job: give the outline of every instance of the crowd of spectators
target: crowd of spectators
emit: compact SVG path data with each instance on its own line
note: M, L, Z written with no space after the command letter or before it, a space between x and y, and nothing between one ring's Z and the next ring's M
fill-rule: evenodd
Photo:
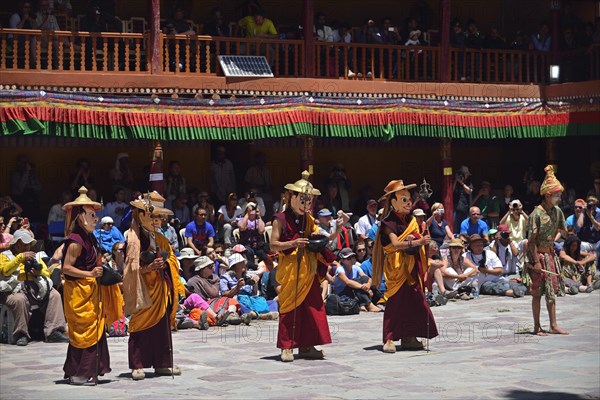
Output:
M249 323L252 319L277 319L277 255L269 250L270 227L273 216L285 207L285 191L276 203L271 193L263 193L261 189L272 190L270 173L264 153L256 156L256 166L247 170L244 181L246 192L235 191L235 169L223 148L219 148L213 164L210 190L190 191L180 164L173 160L165 177L165 206L175 212L171 218L163 218L160 228L178 257L182 279L187 289L186 297L181 299L179 327L205 329L215 325ZM433 239L428 247L427 298L431 305L444 305L451 299L471 300L480 294L522 297L528 293L520 278L526 257L528 216L541 201L535 176L525 175L519 196L510 184L496 192L488 180L475 185L469 167L463 166L457 170L454 184L455 216L447 215L441 202L429 205L428 197L416 189L412 194L414 206L412 213L423 235L430 235ZM326 244L339 258L330 265L322 287L323 299L334 296L354 298L361 311L378 312L385 307L385 280L379 288L372 285L371 255L382 211L366 189L360 193L368 198L352 199L349 193L352 184L343 165L337 164L322 185L327 188L317 200L314 215ZM27 248L26 259L35 258L57 291L61 286L60 272L61 252L60 241L44 241L42 225L46 222L38 207L43 185L37 178L35 166L23 155L17 158L16 168L11 174L11 193L0 198L0 248L1 252L0 281L7 281L15 273L16 257ZM576 197L571 204L560 204L566 215L567 236L558 235L554 238L556 255L562 260L566 294L588 293L600 287L596 270L600 241L600 209L598 205L600 178L595 178L591 189L581 198ZM136 186L127 153L119 153L109 177L114 187L113 197L104 207L94 234L104 254L104 263L122 273L130 217L130 201L148 189ZM67 187L48 214L47 223L65 226L62 206L73 198L72 189L81 184L93 185L95 174L90 162L83 159L78 161ZM99 198L92 185L87 195L94 200ZM35 224L38 240L33 240Z
M208 18L200 23L190 19L190 11L178 3L161 23L162 33L196 36L295 39L302 38L307 30L300 21L290 26L283 26L270 19L268 11L256 1L247 1L232 15L228 15L219 7L212 9ZM316 12L313 27L307 27L317 42L415 46L439 45L439 32L421 25L418 19L412 16L402 17L386 17L378 21L371 17L364 18L362 25L354 27L322 12ZM524 50L545 53L552 50L552 28L549 22L543 21L529 31L519 30L513 33L502 32L497 24L480 29L478 22L472 18L466 20L456 17L451 21L450 42L452 47L458 49ZM575 16L569 3L564 3L558 28L560 35L558 47L561 53L562 80L567 81L582 80L589 74L585 51L600 42L600 18L586 22ZM9 28L55 30L61 28L55 15L68 15L73 11L69 0L62 2L43 0L35 2L25 0L21 2L18 9L10 18L8 24ZM397 52L383 52L383 64L379 65L380 57L360 48L350 48L346 65L340 65L339 71L335 71L336 57L333 53L327 61L324 56L319 67L323 76L328 69L330 76L340 73L347 73L348 78L380 76L380 69L392 62L392 77L397 75ZM116 15L113 2L95 0L90 3L86 14L78 23L78 29L87 32L122 32L125 25ZM200 65L196 66L196 45L188 46L185 40L170 40L168 46L171 71L177 68L183 70L187 58L191 59L191 70L203 69ZM462 80L474 79L476 72L470 68L480 68L486 61L480 56L467 54L458 56L456 67L460 70ZM95 48L101 51L104 43L102 38L92 43L92 38L86 38L86 50L89 54L88 63ZM261 43L251 45L251 53L255 52L255 45L264 56L269 46L271 55L276 50L275 46ZM522 69L523 65L506 65L502 67L501 76L508 78L510 68L517 70ZM376 70L352 71L353 60L358 60L357 67L373 65ZM421 56L421 51L400 52L402 58ZM35 65L35 46L30 46L30 64ZM238 51L246 55L246 44L242 44ZM338 64L343 64L342 52L337 54ZM326 47L319 47L323 57ZM177 51L175 42L180 42ZM225 50L225 46L220 47L221 52ZM19 40L26 39L20 35Z

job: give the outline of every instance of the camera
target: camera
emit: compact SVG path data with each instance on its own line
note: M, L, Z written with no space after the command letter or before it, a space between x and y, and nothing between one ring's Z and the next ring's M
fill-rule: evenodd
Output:
M460 173L456 175L457 180L464 181L465 179L465 175L461 173Z
M512 208L515 210L519 208L519 207L518 203L514 202L512 204Z
M486 268L486 261L483 259L479 261L478 266L480 268Z
M30 273L34 270L41 272L42 270L42 265L36 260L26 260L24 264L26 274Z
M255 198L256 194L255 192L251 191L248 193L250 199L251 198Z
M438 214L443 215L445 211L443 208L440 208L436 211L438 211Z
M590 211L594 210L594 204L593 202L589 202L587 205L587 210L591 210Z
M502 232L501 233L500 232L501 238L505 239L509 239L510 234L507 232Z
M178 226L180 225L180 219L176 218L175 217L172 221L173 225Z

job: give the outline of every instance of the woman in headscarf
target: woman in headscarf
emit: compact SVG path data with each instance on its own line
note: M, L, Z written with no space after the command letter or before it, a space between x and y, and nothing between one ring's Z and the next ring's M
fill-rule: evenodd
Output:
M93 201L87 195L87 189L81 186L78 199L63 205L66 212L65 242L63 250L63 264L62 269L65 279L63 292L65 316L68 324L69 345L66 359L63 369L71 384L78 385L97 383L97 377L111 371L107 341L105 333L105 325L110 325L122 315L123 300L118 285L104 286L98 282L103 273L98 244L93 234L98 219L96 212L101 208L101 204Z

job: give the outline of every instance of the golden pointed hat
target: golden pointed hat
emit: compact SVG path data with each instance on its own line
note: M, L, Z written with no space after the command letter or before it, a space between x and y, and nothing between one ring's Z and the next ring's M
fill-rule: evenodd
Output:
M311 182L307 181L310 175L309 171L304 170L301 175L303 178L291 184L287 184L283 187L288 190L300 193L305 193L316 196L321 195L321 192L313 186Z
M418 185L414 184L410 184L406 185L404 184L402 179L398 180L393 180L389 182L386 186L384 190L384 195L377 201L383 201L381 200L385 199L391 194L404 189L409 190L416 187Z
M62 207L66 212L74 207L81 206L88 206L92 207L96 210L100 209L102 206L101 204L90 199L87 195L88 190L85 186L81 186L78 191L80 195L73 201L67 203Z
M544 170L546 171L546 175L540 189L540 193L542 196L546 194L551 194L564 191L563 187L556 177L554 173L554 169L552 165L548 165Z
M130 202L132 206L152 214L165 215L173 215L173 211L170 210L164 207L165 198L155 191L153 191L142 195L136 199Z

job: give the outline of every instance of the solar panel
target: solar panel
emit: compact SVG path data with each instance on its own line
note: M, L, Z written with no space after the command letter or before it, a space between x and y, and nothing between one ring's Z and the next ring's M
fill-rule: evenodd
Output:
M274 76L265 56L242 56L220 55L218 56L221 67L223 69L225 76L230 77L272 77Z

